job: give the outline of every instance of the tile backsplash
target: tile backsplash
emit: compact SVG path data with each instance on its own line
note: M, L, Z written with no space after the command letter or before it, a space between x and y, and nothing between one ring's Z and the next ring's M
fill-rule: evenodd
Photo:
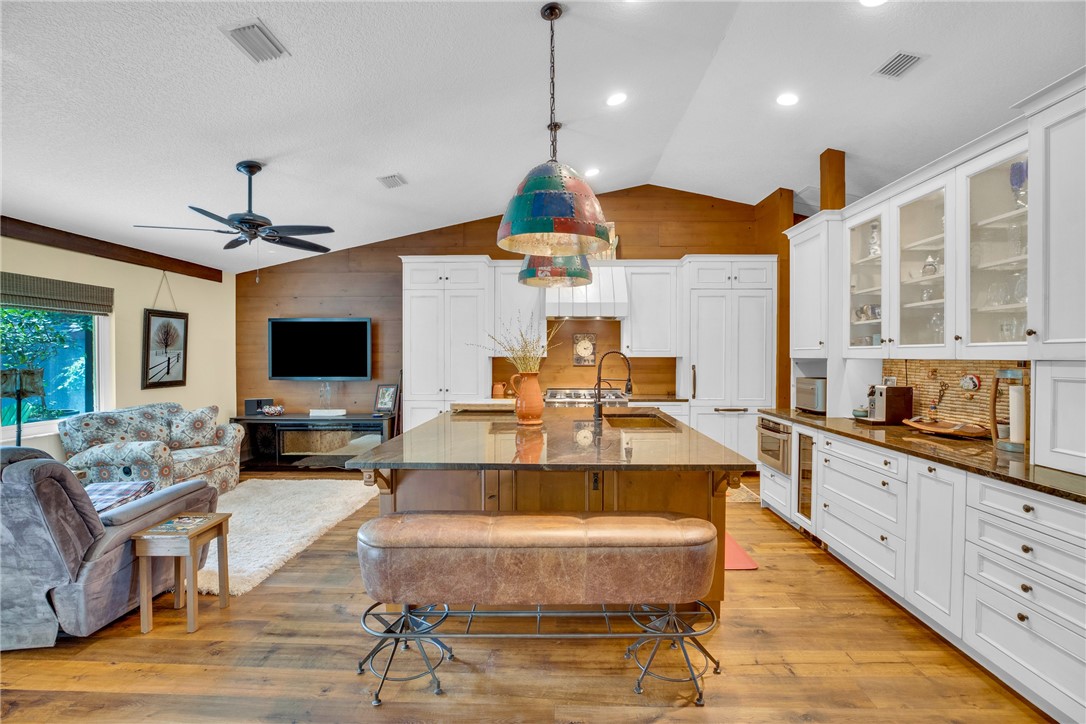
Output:
M896 376L898 385L913 386L913 416L927 414L931 400L938 400L942 384L947 385L935 416L940 420L973 423L989 426L989 400L996 370L1013 369L1022 364L1029 370L1029 363L1003 360L883 360L883 376ZM960 381L962 377L971 374L980 378L980 389L968 392L960 387ZM1008 414L1008 404L1006 395L1001 395L997 400L997 417L1006 418Z

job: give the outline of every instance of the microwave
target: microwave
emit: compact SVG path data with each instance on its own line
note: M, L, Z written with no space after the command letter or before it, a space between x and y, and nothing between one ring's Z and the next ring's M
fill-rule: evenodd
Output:
M795 406L798 410L825 415L826 413L826 378L814 377L798 377L796 381Z

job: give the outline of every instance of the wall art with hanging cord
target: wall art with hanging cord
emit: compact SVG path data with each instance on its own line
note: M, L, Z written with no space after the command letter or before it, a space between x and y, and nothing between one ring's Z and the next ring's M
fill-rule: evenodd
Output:
M164 282L173 303L174 311L149 308L144 309L144 322L141 371L141 389L182 386L186 386L189 321L188 313L177 311L176 305L166 272L164 272L151 307L156 306Z

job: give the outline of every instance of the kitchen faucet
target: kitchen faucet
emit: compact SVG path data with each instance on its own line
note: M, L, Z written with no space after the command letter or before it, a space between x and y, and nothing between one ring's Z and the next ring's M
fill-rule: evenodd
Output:
M631 395L633 391L631 362L628 357L621 352L612 350L603 354L599 361L597 368L597 379L594 386L594 408L593 419L597 422L601 421L602 417L601 386L602 382L620 381L623 378L602 378L602 368L604 361L609 355L616 354L620 356L625 363L627 370L627 376L625 379L625 394Z

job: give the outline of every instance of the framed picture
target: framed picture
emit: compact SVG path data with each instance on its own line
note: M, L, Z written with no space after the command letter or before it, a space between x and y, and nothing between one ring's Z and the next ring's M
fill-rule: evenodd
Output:
M186 385L187 364L188 313L161 310L145 309L142 355L141 389L180 386Z
M395 411L398 389L398 384L383 384L378 386L374 406L374 412L381 413L390 413Z
M597 335L594 333L575 333L573 336L573 366L596 366L596 361Z

